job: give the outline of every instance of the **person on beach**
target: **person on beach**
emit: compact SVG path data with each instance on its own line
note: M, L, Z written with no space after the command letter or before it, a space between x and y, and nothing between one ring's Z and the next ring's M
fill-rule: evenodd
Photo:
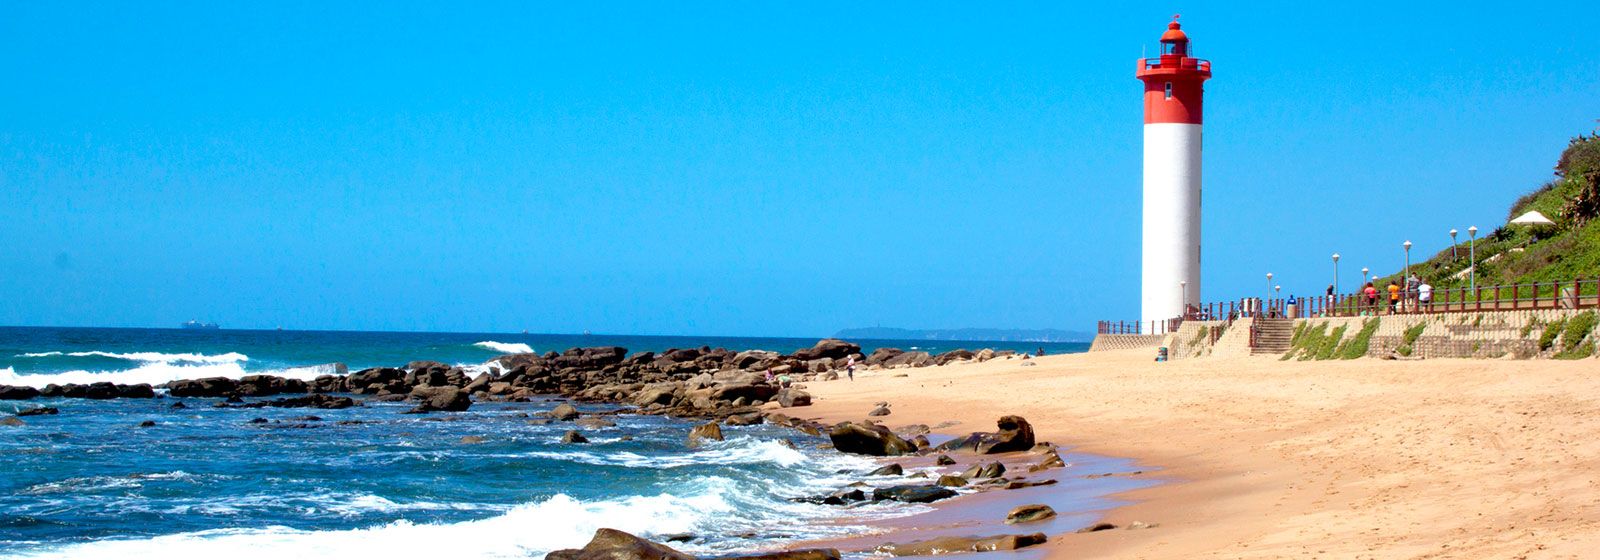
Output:
M854 356L850 356L847 362L847 376L850 381L853 381L853 375L855 367L855 360Z
M1377 290L1372 282L1367 282L1363 290L1365 297L1366 308L1371 314L1376 314L1378 294Z
M1425 281L1420 281L1418 287L1418 299L1422 310L1426 311L1431 309L1431 305L1433 294L1433 287Z
M1387 287L1387 290L1389 298L1389 313L1394 314L1397 312L1401 296L1401 288L1396 281L1391 281Z
M766 371L765 375L765 379L768 384L771 384L775 382L776 378L772 367L769 367Z

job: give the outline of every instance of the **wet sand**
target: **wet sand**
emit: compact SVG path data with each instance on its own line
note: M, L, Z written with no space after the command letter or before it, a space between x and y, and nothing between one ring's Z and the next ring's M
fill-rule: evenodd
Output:
M1284 362L1271 358L1208 359L1155 363L1147 350L1044 357L1025 367L1020 359L920 369L858 372L857 380L809 383L817 405L785 412L830 421L864 418L875 401L890 401L893 414L880 420L891 426L960 421L943 433L989 430L1001 414L1021 414L1032 423L1038 436L1070 451L1131 458L1165 483L1117 495L1131 504L1108 511L1103 520L1124 526L1135 521L1159 524L1156 528L1061 535L1043 548L1048 557L1069 558L1589 558L1600 543L1600 361L1473 360ZM977 497L960 499L946 516L995 517Z

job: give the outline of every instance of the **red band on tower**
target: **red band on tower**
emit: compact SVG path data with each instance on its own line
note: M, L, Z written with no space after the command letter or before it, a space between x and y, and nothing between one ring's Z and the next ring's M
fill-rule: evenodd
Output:
M1211 77L1211 66L1209 61L1191 57L1189 41L1175 18L1161 38L1162 52L1160 58L1140 58L1136 76L1145 83L1145 123L1171 123L1202 124L1203 82Z

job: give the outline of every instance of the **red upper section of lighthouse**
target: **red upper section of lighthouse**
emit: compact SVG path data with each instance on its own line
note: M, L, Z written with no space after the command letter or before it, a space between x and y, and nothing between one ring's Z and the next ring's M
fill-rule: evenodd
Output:
M1202 117L1203 82L1211 77L1211 66L1209 61L1191 57L1189 40L1175 17L1161 38L1161 57L1140 59L1136 76L1145 83L1145 123L1176 123L1201 124Z

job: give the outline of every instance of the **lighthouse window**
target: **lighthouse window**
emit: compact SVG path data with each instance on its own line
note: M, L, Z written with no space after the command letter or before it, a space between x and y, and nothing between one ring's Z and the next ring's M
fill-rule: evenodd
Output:
M1165 99L1172 100L1173 92L1173 87L1171 82L1167 82L1165 85Z

